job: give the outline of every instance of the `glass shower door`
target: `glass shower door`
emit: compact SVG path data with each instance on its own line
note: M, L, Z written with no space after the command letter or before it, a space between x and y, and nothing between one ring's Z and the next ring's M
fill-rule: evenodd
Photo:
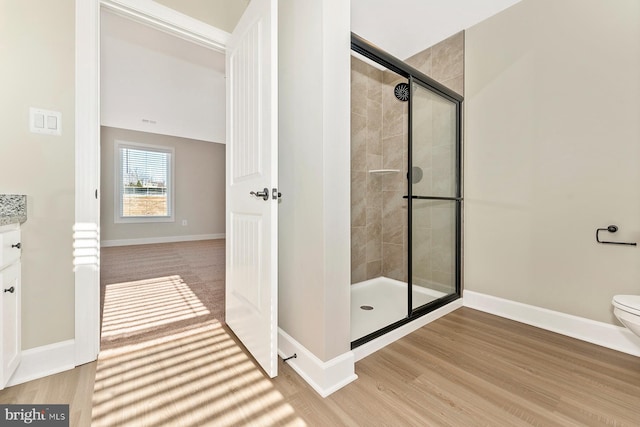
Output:
M446 297L456 294L459 288L460 219L461 211L460 164L459 103L430 89L413 78L411 84L410 107L409 178L408 182L410 235L408 245L410 249L409 258L409 300L412 311Z

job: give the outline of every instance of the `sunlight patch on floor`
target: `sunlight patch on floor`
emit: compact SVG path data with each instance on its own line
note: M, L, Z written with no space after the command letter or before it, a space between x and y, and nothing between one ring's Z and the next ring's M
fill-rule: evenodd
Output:
M247 356L224 328L220 322L214 319L201 324L182 328L161 337L125 346L121 346L101 352L98 360L93 401L92 426L162 426L171 425L187 426L288 425L305 426L304 421L297 417L294 410L255 363Z
M214 313L219 298L196 277L195 284L186 276L164 274L164 277L110 284L104 287L102 334L102 345L97 364L92 407L92 426L158 426L199 426L277 425L302 426L306 425L264 372L237 341L232 333Z
M210 312L179 275L106 285L102 326L102 337L105 338L137 332L176 322L210 314Z

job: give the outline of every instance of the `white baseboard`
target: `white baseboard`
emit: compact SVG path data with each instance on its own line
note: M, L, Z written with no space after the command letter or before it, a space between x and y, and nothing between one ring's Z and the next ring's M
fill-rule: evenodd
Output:
M75 344L74 339L60 342L25 350L21 353L21 362L7 384L7 386L11 386L23 383L73 369L75 366Z
M358 378L354 370L355 361L351 350L326 362L323 362L301 344L281 329L279 327L278 353L283 359L296 353L296 358L291 359L286 362L319 394L324 398Z
M149 238L124 239L114 240L102 240L100 243L101 247L127 246L132 245L137 245L178 242L219 239L225 239L225 233L218 233L216 234L188 235L182 236L153 237Z
M626 328L551 310L521 303L471 291L465 290L463 296L464 306L537 327L601 346L636 356L640 356L640 337L636 336Z
M414 320L379 337L359 346L352 350L356 362L401 338L409 334L439 318L463 306L462 299L457 299L444 306L437 309Z

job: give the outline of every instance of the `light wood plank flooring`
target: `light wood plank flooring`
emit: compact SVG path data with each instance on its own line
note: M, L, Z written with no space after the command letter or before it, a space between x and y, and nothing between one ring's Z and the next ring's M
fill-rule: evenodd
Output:
M70 403L72 426L206 426L269 425L354 426L640 426L640 358L627 355L463 307L356 363L359 379L325 399L321 398L287 365L280 360L278 377L270 381L264 375L220 319L205 316L204 323L182 323L169 334L154 333L121 346L114 345L101 353L99 361L56 375L0 391L0 403Z

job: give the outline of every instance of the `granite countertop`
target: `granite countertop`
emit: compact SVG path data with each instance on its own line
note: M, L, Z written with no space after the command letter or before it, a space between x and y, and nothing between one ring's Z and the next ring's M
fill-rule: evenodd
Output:
M27 219L27 212L26 195L10 195L0 194L0 226L18 223L23 224Z

